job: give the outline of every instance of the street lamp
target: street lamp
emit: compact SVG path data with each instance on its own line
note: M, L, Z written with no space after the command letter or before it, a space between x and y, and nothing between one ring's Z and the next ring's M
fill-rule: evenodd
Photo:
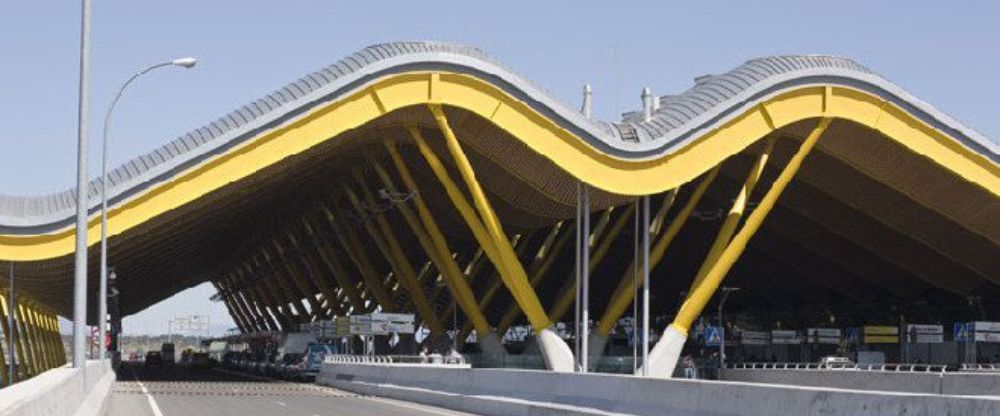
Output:
M725 368L726 355L725 354L725 329L723 321L723 306L730 293L740 290L738 287L728 287L724 286L719 289L722 291L722 296L719 303L717 317L719 324L719 328L721 336L720 343L719 366L720 370Z
M138 72L131 77L120 87L107 111L104 122L102 157L101 204L101 248L98 321L99 327L99 359L105 360L106 348L104 341L106 334L107 300L107 286L108 282L107 261L107 182L108 145L110 134L110 123L112 114L118 102L129 85L141 76L149 72L162 67L175 66L186 68L191 68L196 65L197 59L190 57L184 57L150 66Z

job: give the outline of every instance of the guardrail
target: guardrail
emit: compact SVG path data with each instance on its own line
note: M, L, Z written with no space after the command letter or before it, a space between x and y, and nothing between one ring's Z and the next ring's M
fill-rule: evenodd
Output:
M990 373L995 372L1000 372L1000 364L962 364L960 367L960 371L971 372L986 372Z
M425 357L420 356L402 355L349 355L340 354L336 355L327 355L323 362L334 364L340 363L345 364L392 364L397 363L420 364L447 365L465 365L466 361L464 357L460 357L443 356L439 354L431 354Z
M792 363L740 363L728 365L727 368L732 369L786 370L839 371L871 371L894 372L925 373L944 373L949 368L945 365L941 365L910 363L894 364L834 364L812 363ZM996 371L1000 371L1000 367L997 367Z
M349 363L353 364L358 363L396 363L392 356L377 356L355 355L327 355L324 360L324 363Z

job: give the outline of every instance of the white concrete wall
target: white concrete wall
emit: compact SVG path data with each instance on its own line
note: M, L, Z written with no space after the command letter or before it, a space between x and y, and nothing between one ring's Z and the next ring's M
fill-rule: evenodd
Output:
M108 397L115 379L115 374L108 362L91 361L87 363L86 380L81 376L80 371L66 366L49 370L30 379L17 383L12 386L0 389L0 416L90 416L103 415Z
M761 383L842 388L852 389L952 395L985 395L1000 396L1000 374L964 373L920 373L840 370L826 370L820 371L812 370L758 369L727 369L722 372L722 380Z
M316 382L359 393L379 395L490 415L547 414L599 414L620 413L643 415L751 415L770 416L793 415L961 415L1000 414L1000 398L946 396L933 394L894 393L854 390L677 379L646 379L623 375L597 374L571 374L529 370L453 369L414 365L388 364L326 364Z

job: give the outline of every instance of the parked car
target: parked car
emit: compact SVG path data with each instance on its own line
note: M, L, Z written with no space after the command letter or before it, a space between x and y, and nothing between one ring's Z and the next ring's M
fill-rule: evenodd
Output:
M306 381L314 380L316 376L320 371L323 363L327 355L332 355L337 353L337 346L332 344L310 343L305 353L300 361L301 367L299 374L299 379Z
M163 365L163 360L162 355L160 351L150 351L146 353L144 364L147 367L153 366L162 367Z
M175 364L175 347L173 343L163 343L161 346L161 354L163 362L167 364Z
M212 360L207 352L195 352L190 354L189 359L189 366L193 369L201 369L206 370L212 368L214 365L214 360Z
M835 369L839 369L846 368L854 366L854 363L849 359L844 357L834 356L828 356L822 358L819 363L819 368Z
M301 370L301 366L297 365L301 362L303 354L299 353L286 353L278 363L276 363L275 370L275 376L283 379L292 380L298 379L298 374Z

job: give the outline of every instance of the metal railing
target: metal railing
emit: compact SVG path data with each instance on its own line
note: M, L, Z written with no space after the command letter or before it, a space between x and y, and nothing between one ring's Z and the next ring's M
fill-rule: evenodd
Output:
M793 370L816 371L870 371L893 372L926 373L943 373L947 371L948 367L944 365L910 363L892 364L842 364L840 363L834 364L793 362L783 363L752 363L740 363L728 365L727 369L749 369L772 370ZM1000 371L999 367L996 371Z
M371 355L327 355L324 360L325 363L348 363L352 364L363 363L377 363L381 364L386 363L395 363L393 356Z
M411 355L349 355L340 354L336 355L327 355L324 360L325 363L358 364L396 364L400 363L438 365L466 365L467 363L464 357L452 357L433 354L426 357Z
M960 371L971 372L1000 372L1000 364L962 364L960 367Z

